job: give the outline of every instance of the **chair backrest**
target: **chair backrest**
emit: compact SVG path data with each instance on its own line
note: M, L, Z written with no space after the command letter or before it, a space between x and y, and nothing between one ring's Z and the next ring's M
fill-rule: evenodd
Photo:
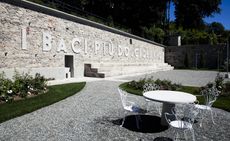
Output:
M146 92L150 91L159 90L160 88L160 86L154 83L145 83L143 86L143 93Z
M220 93L221 92L217 89L215 85L213 85L213 86L209 88L205 88L205 89L201 91L201 95L203 95L205 100L205 105L210 106L211 108L212 105L216 100Z
M183 120L188 122L192 124L193 124L195 119L198 115L199 113L199 109L194 105L196 104L182 104L177 107L173 107L171 110L172 114L174 115L177 120Z
M165 118L169 125L172 121L177 120L177 118L175 114L173 113L174 114L166 113L165 114Z
M190 104L185 104L183 109L184 111L184 117L185 119L184 120L188 121L188 122L193 124L200 111L195 105L194 103Z
M118 89L120 96L123 108L124 107L128 106L127 105L126 103L127 99L127 94L128 96L127 92L123 91L122 89L118 88Z

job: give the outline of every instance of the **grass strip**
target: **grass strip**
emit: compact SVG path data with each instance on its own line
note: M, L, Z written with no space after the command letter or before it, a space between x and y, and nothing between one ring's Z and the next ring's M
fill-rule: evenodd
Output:
M60 85L50 86L48 87L49 91L43 94L41 94L37 96L25 99L24 100L14 101L10 103L5 103L0 105L0 123L5 121L34 111L43 107L47 106L64 99L75 94L84 88L84 87L86 83L84 82L80 82L82 83L73 83Z

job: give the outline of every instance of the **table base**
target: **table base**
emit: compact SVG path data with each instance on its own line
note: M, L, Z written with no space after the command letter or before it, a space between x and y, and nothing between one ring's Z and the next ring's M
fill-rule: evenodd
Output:
M161 125L166 126L168 126L169 125L166 119L165 118L165 114L166 112L170 114L172 114L172 108L175 107L175 104L169 103L163 103L162 113L161 118Z

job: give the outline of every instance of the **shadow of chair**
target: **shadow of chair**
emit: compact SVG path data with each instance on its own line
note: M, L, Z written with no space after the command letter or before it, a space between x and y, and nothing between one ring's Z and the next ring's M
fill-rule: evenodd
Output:
M168 129L168 127L166 126L162 126L161 123L161 119L160 117L146 114L144 115L139 115L139 116L141 120L139 129L137 128L136 123L136 115L129 115L125 117L125 122L122 127L123 127L131 131L142 133L159 133L164 131ZM117 125L119 125L120 126L123 120L123 118L119 119L121 118L110 121L114 124Z
M160 88L160 86L154 83L145 83L143 86L143 93L150 91L153 91L161 89ZM144 99L146 100L147 110L149 112L151 112L150 108L152 103L153 105L154 103L154 107L156 108L158 114L161 116L161 112L160 103L159 104L148 99Z

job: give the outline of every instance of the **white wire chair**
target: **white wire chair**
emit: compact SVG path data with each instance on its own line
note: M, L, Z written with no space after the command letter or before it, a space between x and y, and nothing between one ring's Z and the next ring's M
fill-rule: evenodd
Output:
M215 85L211 86L213 87L207 88L201 91L201 96L203 96L205 101L205 104L203 105L197 104L196 107L201 110L201 118L200 125L202 128L203 119L204 121L204 114L205 116L206 112L210 112L211 116L211 117L213 124L215 124L213 115L212 106L215 101L216 101L218 96L219 96L220 92L216 87Z
M165 113L165 116L166 120L172 129L174 129L175 133L174 136L174 140L182 139L181 135L180 134L182 131L184 135L183 135L186 140L188 140L187 131L190 131L192 135L192 140L195 141L195 136L193 126L195 119L197 116L199 112L199 111L194 104L183 104L181 108L180 106L180 110L173 108L172 110L172 114L168 113Z
M122 124L120 125L122 128L125 122L125 119L128 113L126 112L131 112L137 114L135 115L136 121L137 129L140 129L139 121L141 120L140 117L139 113L140 114L144 114L148 111L143 109L142 110L141 106L134 102L134 101L138 101L138 100L134 98L136 97L132 97L128 96L128 93L123 90L122 91L119 87L118 89L120 96L123 108L125 111L125 115L122 121Z
M143 86L143 93L150 91L153 91L161 89L160 88L160 86L154 83L145 83ZM147 111L150 112L151 110L150 111L151 104L155 104L154 105L156 109L158 114L161 116L161 112L160 103L157 103L152 101L148 99L145 99L147 103L145 104L147 104L146 108L147 106Z

